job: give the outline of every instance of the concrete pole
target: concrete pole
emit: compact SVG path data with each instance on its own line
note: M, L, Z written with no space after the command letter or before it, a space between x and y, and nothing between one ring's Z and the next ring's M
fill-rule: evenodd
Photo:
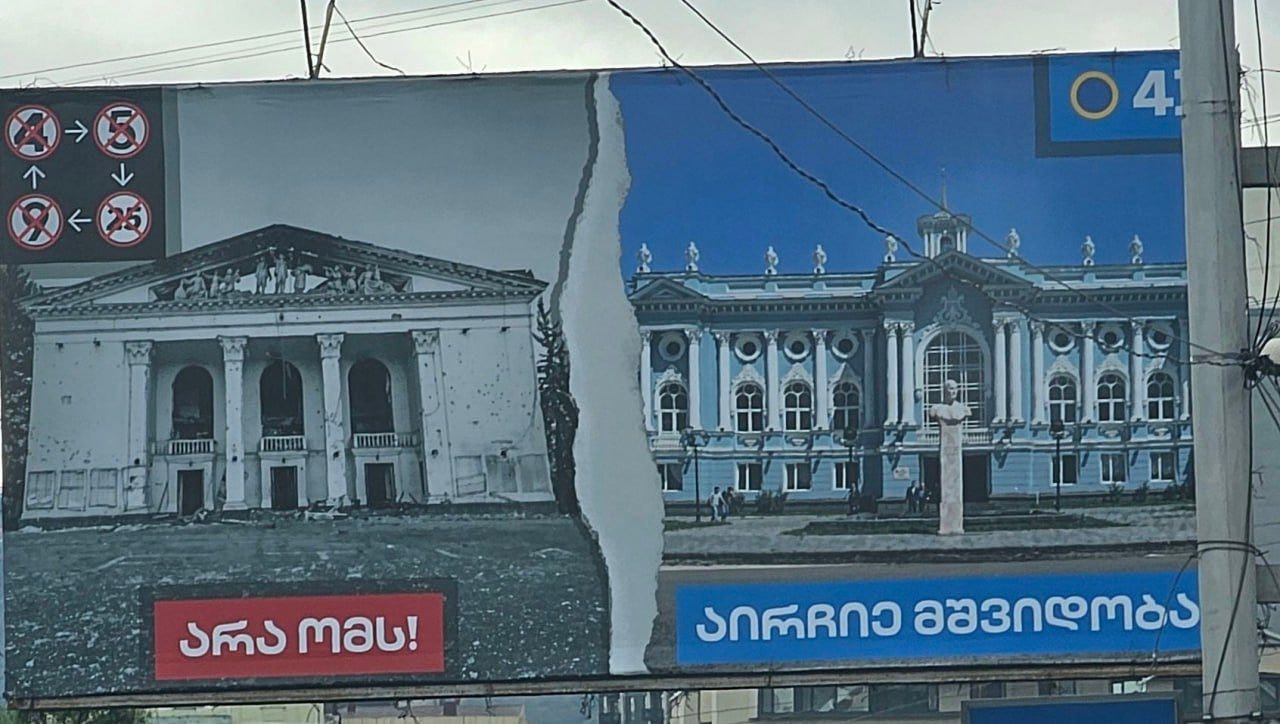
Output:
M1215 351L1235 352L1248 346L1246 280L1239 180L1239 89L1232 0L1179 0L1181 51L1182 130L1188 274L1189 337L1192 342ZM1250 400L1241 367L1199 364L1192 367L1192 382L1198 536L1203 541L1250 542ZM1252 552L1215 547L1201 552L1198 564L1205 717L1217 722L1246 721L1250 713L1259 710L1259 655L1255 620L1256 578ZM1193 349L1192 361L1205 357L1203 350Z

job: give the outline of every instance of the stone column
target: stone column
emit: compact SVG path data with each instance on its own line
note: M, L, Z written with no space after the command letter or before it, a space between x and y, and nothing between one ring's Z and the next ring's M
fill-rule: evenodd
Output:
M1131 321L1131 342L1129 355L1130 369L1130 392L1131 408L1130 417L1133 422L1146 420L1145 391L1145 382L1143 373L1144 345L1144 325L1142 321Z
M652 333L648 330L640 330L642 344L639 368L639 384L642 397L645 430L652 432L654 429L652 403L653 390L652 386L651 357L651 339ZM415 342L418 338L419 332L414 332Z
M898 373L898 353L899 331L897 323L886 322L884 326L886 333L886 354L887 380L886 384L887 404L885 427L893 426L899 421L899 407L898 396L899 392Z
M766 370L767 397L766 430L782 430L781 420L782 414L780 398L780 380L778 340L778 330L769 330L764 333L767 339Z
M1031 337L1031 349L1032 371L1031 389L1032 421L1036 424L1043 424L1045 420L1045 414L1046 402L1043 357L1043 338L1044 324L1038 321L1030 321Z
M939 421L940 445L940 466L939 535L955 535L964 533L963 510L963 493L962 422Z
M903 322L900 327L902 342L901 365L902 369L900 377L901 393L899 402L901 423L905 425L915 425L915 385L914 324L910 322Z
M701 415L701 398L700 371L701 364L700 344L703 331L701 328L685 329L685 334L688 340L688 351L689 373L688 383L689 403L689 426L696 430L702 430Z
M320 348L323 388L326 475L328 504L336 507L348 502L346 437L343 410L342 380L340 366L340 351L344 336L340 333L315 335Z
M439 360L439 330L416 330L411 333L415 352L415 366L418 382L420 419L422 442L422 458L427 479L423 485L428 496L440 497L453 495L455 491L452 466L451 444L448 423L446 401L443 391L443 370Z
M719 426L720 430L732 430L734 426L732 418L732 398L730 364L731 347L730 342L730 333L722 331L718 331L713 334L717 345L718 377L717 392L718 396Z
M820 430L830 429L830 393L828 377L826 334L825 330L815 329L812 333L814 341L815 375L814 393L816 406L816 418L814 428Z
M246 508L246 477L243 420L243 367L247 336L219 337L223 353L224 383L224 413L225 421L224 432L226 495L224 509L231 510ZM299 490L305 490L305 480L298 480ZM264 489L269 487L270 483L264 480L262 484Z
M150 380L152 356L154 346L152 341L130 341L125 343L126 360L128 365L129 402L128 413L128 468L126 472L125 495L125 510L143 509L148 506L149 477L148 472L149 460L148 439L151 402L150 397Z
M1009 411L1008 418L1011 422L1018 423L1023 422L1024 401L1022 394L1022 367L1023 349L1020 323L1016 320L1011 320L1008 324L1010 337L1009 342Z
M1080 419L1086 422L1091 422L1096 419L1097 401L1097 390L1094 370L1095 366L1095 342L1094 335L1096 328L1096 322L1089 321L1082 323L1081 351L1082 358L1080 382L1083 394L1083 408Z
M995 412L992 420L993 423L1001 423L1005 420L1008 407L1007 392L1007 371L1006 364L1007 356L1005 326L1007 322L1003 319L995 319L993 323L994 337Z
M861 416L860 425L862 429L867 429L876 425L876 389L874 381L874 339L875 333L873 329L860 329L863 355L863 363L861 399Z

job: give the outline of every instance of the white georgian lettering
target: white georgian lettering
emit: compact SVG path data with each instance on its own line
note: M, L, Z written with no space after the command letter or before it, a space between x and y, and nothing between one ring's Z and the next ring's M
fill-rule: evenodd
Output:
M1148 594L1142 594L1143 603L1136 611L1136 620L1138 627L1147 630L1157 630L1163 627L1166 620L1166 611L1164 606L1155 601L1153 597Z
M322 645L327 637L331 641L331 652L337 655L341 650L340 624L335 617L326 617L322 619L307 617L299 622L298 630L299 652L304 654L308 652L309 643L313 642L318 645Z
M179 647L182 654L189 658L195 658L206 655L210 648L210 639L209 635L199 628L198 624L192 620L187 623L187 629L190 635L195 638L197 644L193 645L185 638L179 642Z
M1195 627L1200 621L1200 610L1198 604L1184 593L1179 592L1176 597L1177 603L1186 609L1187 613L1185 616L1178 610L1170 610L1169 614L1170 620L1175 627L1186 629Z
M739 621L744 618L747 620L750 631L750 640L754 641L759 640L760 636L759 622L758 615L755 609L749 606L738 606L731 611L729 618L729 626L730 632L729 637L731 641L736 641L740 640L739 626Z
M704 615L711 623L715 629L709 630L705 623L698 623L695 628L697 636L701 641L709 643L715 643L720 641L726 636L727 624L726 620L717 613L713 607L708 606L704 608Z
M1076 620L1082 620L1088 615L1089 607L1088 601L1080 596L1053 596L1048 598L1045 604L1045 620L1047 624L1070 630L1080 630Z
M401 651L406 645L408 639L402 626L392 626L391 631L394 635L394 640L388 640L386 636L386 622L385 617L379 616L376 620L376 632L377 646L380 651L389 652Z
M926 599L917 603L914 609L915 614L915 629L918 633L928 636L939 634L943 631L945 626L943 605L939 601Z
M232 653L242 648L247 655L253 655L255 650L254 638L249 633L233 633L244 631L248 626L247 619L215 626L213 630L212 643L212 656L221 656L224 648Z
M860 637L865 638L869 636L869 617L867 608L861 602L851 601L842 605L839 615L840 634L841 638L849 636L849 619L852 614L857 613L859 617L858 630Z
M1133 630L1133 607L1131 598L1125 594L1111 597L1103 596L1097 596L1093 598L1090 605L1091 619L1091 630L1100 632L1102 623L1102 614L1109 620L1115 620L1118 614L1121 615L1121 622L1125 631Z
M1012 626L1012 621L1009 615L1011 608L1007 600L1000 598L991 598L983 601L980 608L982 614L990 614L990 618L981 620L980 625L983 632L993 634L999 634L1007 632Z
M763 629L763 640L771 640L775 632L780 636L785 636L792 632L799 639L805 639L805 627L802 619L794 615L800 609L796 603L789 605L765 609L762 619Z
M811 606L807 612L807 635L809 639L817 638L817 632L819 628L825 629L827 638L835 638L837 634L837 625L835 619L835 608L829 604L822 603Z
M880 601L872 608L872 629L876 635L889 637L896 635L900 632L902 623L902 612L900 607L895 601ZM884 615L888 614L889 623L883 623Z
M946 605L951 611L947 621L947 629L954 634L970 634L977 630L978 625L977 614L977 604L973 599L964 598L962 599L946 599Z
M278 627L272 619L266 619L264 622L264 629L275 639L274 643L268 644L265 636L259 636L256 640L259 653L270 655L276 655L284 651L287 644L287 635L282 629Z
M1014 631L1019 633L1023 631L1023 612L1029 610L1032 615L1032 631L1038 632L1042 630L1043 626L1041 607L1041 603L1038 599L1027 597L1018 599L1014 604L1013 609L1013 623Z
M346 629L343 638L343 646L346 651L357 653L364 653L370 651L374 645L374 630L373 623L369 618L360 616L348 618L345 624Z

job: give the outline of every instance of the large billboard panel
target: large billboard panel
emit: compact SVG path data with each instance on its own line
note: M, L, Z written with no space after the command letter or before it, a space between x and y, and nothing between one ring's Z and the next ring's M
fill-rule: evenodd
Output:
M1176 53L1159 52L495 76L4 92L0 195L12 210L3 245L6 695L19 702L150 696L185 702L266 689L287 697L336 686L348 691L618 686L650 676L732 677L814 671L973 670L1015 662L1126 667L1136 661L1190 664L1199 656L1194 517Z

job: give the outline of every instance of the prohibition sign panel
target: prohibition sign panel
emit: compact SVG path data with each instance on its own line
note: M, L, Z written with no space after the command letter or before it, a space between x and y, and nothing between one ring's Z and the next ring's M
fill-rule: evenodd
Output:
M56 201L42 194L32 193L19 198L10 208L6 217L8 233L11 240L23 249L34 251L43 251L54 245L62 234L65 224L61 209Z
M137 194L129 191L120 191L109 196L102 202L95 216L95 225L100 235L107 243L117 247L127 248L136 245L146 238L150 232L152 224L152 215L150 207L144 198Z
M35 104L20 106L8 116L5 128L5 136L6 144L12 153L22 159L29 161L36 161L46 158L56 150L61 139L61 128L58 117L47 107Z
M145 113L137 105L127 102L116 102L105 105L94 118L93 131L95 143L102 152L112 158L125 159L133 157L146 147L150 134L150 123Z
M106 88L84 89L33 88L0 90L0 132L6 137L0 149L0 212L6 229L0 230L0 264L49 264L148 261L163 258L170 241L167 226L166 148L164 99L169 90L160 88ZM53 201L57 208L45 220L43 202L31 200L33 193ZM8 214L18 200L32 218ZM43 221L37 228L26 230L32 219ZM20 229L9 228L10 223L21 223Z

